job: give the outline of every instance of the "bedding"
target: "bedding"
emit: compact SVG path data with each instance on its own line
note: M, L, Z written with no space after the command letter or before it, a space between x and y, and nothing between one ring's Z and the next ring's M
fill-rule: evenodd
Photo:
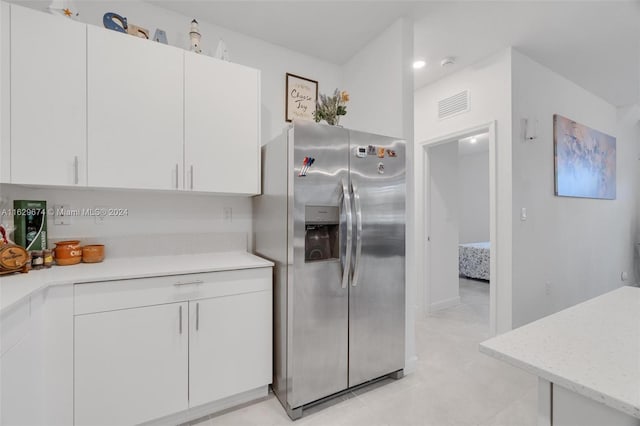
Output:
M459 272L460 276L476 279L486 280L490 279L490 242L479 242L473 243L459 244Z

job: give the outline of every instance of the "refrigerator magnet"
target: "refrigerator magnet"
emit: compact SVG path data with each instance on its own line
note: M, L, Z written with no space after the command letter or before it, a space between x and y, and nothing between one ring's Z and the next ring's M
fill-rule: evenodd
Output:
M301 177L306 176L306 169L310 159L308 158L310 157L304 157L302 164L302 166L298 175L298 177Z
M315 162L315 158L311 157L304 157L301 170L300 171L298 175L298 177L302 177L307 176L307 173L311 165Z
M374 145L368 145L368 149L367 154L370 155L376 155L376 146Z
M384 174L385 170L384 169L384 164L381 162L379 162L377 167L379 175L380 174Z
M393 158L397 157L397 153L394 150L388 149L386 151L388 157Z
M377 150L377 154L378 158L384 158L385 154L385 148L383 147L378 147Z

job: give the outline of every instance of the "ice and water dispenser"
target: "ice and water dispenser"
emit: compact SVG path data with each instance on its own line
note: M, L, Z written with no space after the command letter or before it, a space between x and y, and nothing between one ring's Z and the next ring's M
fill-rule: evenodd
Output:
M339 259L339 235L340 215L338 206L305 206L305 262Z

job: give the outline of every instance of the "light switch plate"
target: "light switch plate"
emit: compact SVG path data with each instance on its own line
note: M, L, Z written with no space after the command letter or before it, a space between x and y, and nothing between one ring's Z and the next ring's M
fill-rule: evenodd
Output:
M108 208L104 206L96 206L93 211L94 215L95 224L99 225L103 225L104 224L107 217L107 212Z
M232 207L224 207L223 210L223 222L227 223L231 223L232 221L233 216Z
M57 204L53 206L54 211L53 212L53 221L54 225L71 225L73 216L71 213L70 205Z

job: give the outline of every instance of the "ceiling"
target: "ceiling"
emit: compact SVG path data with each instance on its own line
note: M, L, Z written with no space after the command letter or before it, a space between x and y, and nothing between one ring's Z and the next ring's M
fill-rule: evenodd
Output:
M483 152L489 151L489 133L484 133L461 139L458 142L458 150L459 156L463 156L477 154ZM475 143L470 142L473 139L475 139Z
M416 21L414 53L427 61L427 66L416 72L415 85L420 87L458 70L508 46L513 46L521 52L613 104L619 106L637 103L640 95L640 1L504 1L498 2L476 1L472 2L461 2L435 3L426 15ZM457 64L443 69L439 64L444 55L457 57Z
M336 64L344 64L369 41L400 17L410 12L415 5L411 2L373 1L312 1L308 0L282 1L257 0L251 1L179 0L150 0L148 2L194 18L212 23Z
M457 1L322 1L314 0L280 1L258 0L251 1L153 0L151 3L283 46L337 64L343 64L379 33L399 17L408 16L415 21L414 51L416 57L427 60L427 67L416 71L415 87L421 87L478 61L510 45L618 107L635 103L640 100L640 0L618 1ZM456 65L443 68L438 64L444 56L456 57Z

